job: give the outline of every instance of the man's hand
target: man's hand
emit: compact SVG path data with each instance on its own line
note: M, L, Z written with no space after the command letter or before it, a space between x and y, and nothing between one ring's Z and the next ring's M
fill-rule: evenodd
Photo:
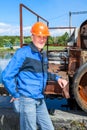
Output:
M68 84L68 81L64 79L60 78L58 79L58 83L62 89L63 88Z
M63 91L63 96L66 98L70 98L69 89L68 81L64 80L66 79L59 78L58 80L58 84L59 84Z
M16 98L12 97L10 101L10 103L15 102L13 101L18 100L18 98Z

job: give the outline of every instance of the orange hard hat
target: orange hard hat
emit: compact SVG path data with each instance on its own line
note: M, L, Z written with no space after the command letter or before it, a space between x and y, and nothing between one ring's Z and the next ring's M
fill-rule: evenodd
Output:
M35 35L46 36L50 36L49 29L48 28L44 23L40 22L36 22L32 27L31 29L31 33Z

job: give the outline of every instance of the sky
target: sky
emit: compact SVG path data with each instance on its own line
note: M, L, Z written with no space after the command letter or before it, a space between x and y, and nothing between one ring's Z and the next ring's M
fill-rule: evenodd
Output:
M40 16L47 20L49 23L49 27L68 27L69 25L70 20L69 19L69 12L71 12L71 26L77 27L78 28L81 24L81 23L87 19L87 13L85 13L73 14L73 12L82 12L86 11L87 12L87 0L0 0L0 36L9 35L16 35L20 36L20 12L19 10L20 4L23 4ZM37 17L25 9L23 8L22 12L23 14L23 35L26 36L30 35L30 29L33 24L37 21ZM53 35L55 33L55 29L54 31L51 30ZM58 31L61 32L61 30Z

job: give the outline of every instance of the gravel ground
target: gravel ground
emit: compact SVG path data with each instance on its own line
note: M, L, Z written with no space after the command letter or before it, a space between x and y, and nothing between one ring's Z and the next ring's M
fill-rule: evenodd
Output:
M50 115L52 121L54 126L55 130L87 130L87 113L86 113L82 111L69 111L55 110L54 115ZM0 130L19 130L19 116L15 113L14 113L12 109L0 109Z
M86 113L82 111L68 111L56 110L53 116L51 114L51 118L53 122L55 129L56 130L87 130L87 113Z

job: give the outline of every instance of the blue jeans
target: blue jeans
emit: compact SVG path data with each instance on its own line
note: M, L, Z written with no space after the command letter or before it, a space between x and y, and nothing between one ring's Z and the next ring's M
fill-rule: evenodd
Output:
M38 126L38 130L54 130L54 128L48 112L44 99L40 99L36 100L34 99L21 96L18 100L14 101L14 105L16 112L19 112L20 114L20 130L37 130L37 126Z

